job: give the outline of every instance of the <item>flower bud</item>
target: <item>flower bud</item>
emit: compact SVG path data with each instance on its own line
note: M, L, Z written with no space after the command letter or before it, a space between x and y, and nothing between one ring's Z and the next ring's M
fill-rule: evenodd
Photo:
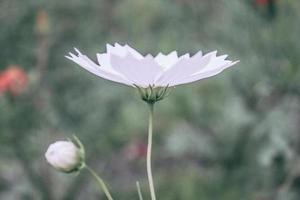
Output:
M49 34L51 26L50 25L49 18L47 12L44 10L39 10L36 15L35 26L35 30L39 35L44 36L48 34Z
M50 164L55 168L60 171L67 173L75 172L78 171L84 167L84 151L83 147L78 139L74 137L74 139L75 143L71 141L58 141L54 143L49 146L45 156L49 164Z

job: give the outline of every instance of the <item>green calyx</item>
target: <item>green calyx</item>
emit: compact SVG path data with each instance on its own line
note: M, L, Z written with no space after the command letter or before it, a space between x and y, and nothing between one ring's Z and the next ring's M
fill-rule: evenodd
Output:
M170 92L170 88L169 85L168 85L164 87L155 87L155 85L150 85L146 88L141 87L136 85L133 85L137 88L140 95L143 101L144 101L150 104L154 104L154 103L163 99L167 96L168 96Z
M78 162L77 162L78 164L71 169L67 171L66 170L63 172L68 173L72 173L81 171L86 166L85 161L85 151L84 147L82 143L79 139L79 138L74 135L73 135L71 139L69 138L68 140L74 144L78 149L77 150L77 156Z

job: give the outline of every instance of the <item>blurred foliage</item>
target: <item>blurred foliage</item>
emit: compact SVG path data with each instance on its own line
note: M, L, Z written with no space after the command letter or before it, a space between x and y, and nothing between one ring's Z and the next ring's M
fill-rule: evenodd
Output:
M17 65L27 72L30 82L26 90L19 95L0 93L0 199L11 200L41 199L46 200L104 199L104 195L99 193L86 173L75 177L59 174L47 165L43 154L51 142L76 134L86 146L89 163L100 172L118 199L138 199L134 181L140 180L144 194L148 195L144 154L134 151L142 151L146 141L147 109L133 89L108 82L91 75L63 58L75 46L95 58L94 53L105 50L105 43L127 43L140 50L143 54L163 52L167 53L176 48L180 54L187 52L194 53L200 49L206 52L217 49L221 54L228 53L231 60L241 60L240 64L216 77L186 86L176 87L168 98L158 104L155 114L154 175L159 198L165 200L200 199L241 200L296 200L300 198L299 118L300 110L300 11L300 2L293 0L217 0L213 1L197 0L94 0L36 1L0 0L0 44L2 48L0 55L0 73L10 65ZM139 148L132 148L136 143Z

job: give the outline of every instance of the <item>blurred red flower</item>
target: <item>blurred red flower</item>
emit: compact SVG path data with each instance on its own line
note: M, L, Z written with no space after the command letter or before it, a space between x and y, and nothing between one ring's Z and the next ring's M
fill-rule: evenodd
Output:
M19 95L20 94L24 91L28 84L28 78L26 72L21 68L15 65L11 65L7 67L7 69L0 73L0 94L7 92L12 95L15 96Z
M132 142L125 146L124 152L126 157L130 160L134 160L142 158L146 156L147 152L147 144L144 142L140 140L136 140Z
M255 0L255 4L262 5L264 5L268 3L270 1L268 0Z

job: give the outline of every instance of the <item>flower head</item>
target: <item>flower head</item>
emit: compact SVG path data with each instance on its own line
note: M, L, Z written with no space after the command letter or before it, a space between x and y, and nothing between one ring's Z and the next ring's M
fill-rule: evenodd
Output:
M0 94L3 93L7 92L12 95L14 96L18 95L24 91L28 84L28 77L27 75L22 68L19 67L14 65L10 65L6 70L1 73L0 74Z
M227 68L237 63L238 61L233 62L226 59L227 55L218 56L216 51L203 55L201 51L192 56L188 54L178 56L176 50L167 55L160 53L155 56L150 55L144 56L129 46L127 45L122 46L117 43L114 46L107 44L107 52L97 54L97 63L94 62L75 48L77 55L71 53L67 58L73 61L90 72L105 79L134 87L147 88L150 86L153 88L161 88L174 86L189 83L215 75Z
M50 164L55 168L60 171L67 173L78 171L84 166L84 150L81 144L77 138L74 138L76 143L76 145L74 142L70 141L58 141L50 145L45 155L46 159L48 162Z

